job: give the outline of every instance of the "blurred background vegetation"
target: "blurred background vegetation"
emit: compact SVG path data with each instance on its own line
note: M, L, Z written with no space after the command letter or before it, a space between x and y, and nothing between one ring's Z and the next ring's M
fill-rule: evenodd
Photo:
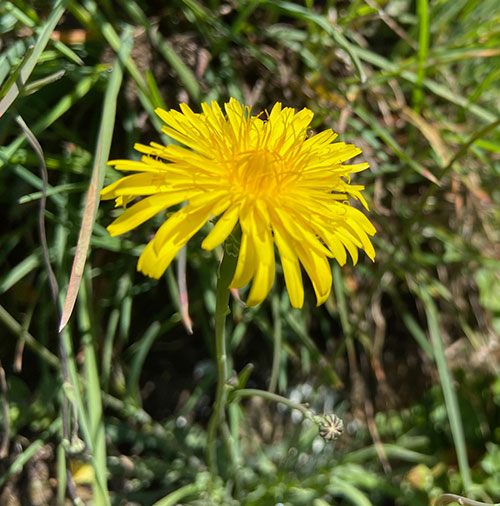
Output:
M44 1L4 0L0 5L0 262L1 395L0 505L64 505L65 487L87 504L156 505L428 505L445 491L491 503L500 500L500 5L499 0L333 0L300 2L255 0L168 1L114 0ZM198 235L188 244L186 273L193 334L183 326L174 265L159 282L136 272L137 257L163 217L119 238L110 238L105 230L115 212L108 202L100 207L90 236L98 186L119 176L103 164L109 158L137 158L133 142L172 142L161 135L154 107L176 108L184 101L197 111L201 101L225 101L232 96L262 112L278 101L298 109L308 106L315 114L313 131L333 128L343 140L361 147L371 169L355 176L354 183L366 185L371 219L377 227L375 264L362 256L358 266L333 267L335 286L329 301L317 309L309 285L304 310L291 310L281 274L277 276L271 296L260 307L247 309L233 299L228 331L232 370L254 364L247 386L266 390L273 374L277 392L297 402L308 403L317 414L335 412L345 423L344 436L334 443L325 443L298 412L254 398L229 405L230 429L237 438L237 470L227 465L221 448L219 481L209 480L205 457L206 429L215 390L213 320L218 253L202 251ZM59 337L58 326L75 254L86 257L85 237L90 239L88 258L73 316ZM46 245L40 235L40 208L44 217ZM76 247L84 214L87 219L78 251Z

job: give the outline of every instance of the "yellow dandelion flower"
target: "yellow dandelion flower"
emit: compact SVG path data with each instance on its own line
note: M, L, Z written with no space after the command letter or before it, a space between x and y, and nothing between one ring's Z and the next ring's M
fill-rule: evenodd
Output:
M102 199L115 198L117 205L125 205L140 196L145 197L125 210L107 229L112 236L125 233L162 211L187 200L187 204L169 216L143 251L138 261L138 270L151 277L160 278L181 247L213 217L219 218L202 243L202 249L211 250L223 242L239 223L241 227L241 241L238 259L231 288L241 288L254 279L246 303L252 307L263 301L272 287L275 271L275 244L280 257L292 307L302 308L304 297L301 264L311 281L319 305L326 300L331 290L332 276L329 258L334 258L343 266L348 251L355 265L358 259L358 248L362 248L372 260L376 254L368 236L376 233L373 225L361 211L349 205L348 197L358 198L367 209L366 202L361 193L363 186L350 184L350 174L369 168L367 163L348 165L342 164L362 151L353 145L333 141L337 136L331 129L308 137L308 129L314 114L306 108L298 112L277 103L267 115L251 116L249 108L230 98L223 111L217 103L202 104L202 113L195 113L185 104L180 105L181 111L157 109L156 113L164 122L163 132L185 146L152 144L148 146L136 144L135 149L143 154L141 161L117 160L108 162L118 170L137 172L120 179L102 190Z

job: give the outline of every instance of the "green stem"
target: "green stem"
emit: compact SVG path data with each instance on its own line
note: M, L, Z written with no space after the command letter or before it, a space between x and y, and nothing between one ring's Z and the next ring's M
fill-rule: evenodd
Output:
M447 493L440 496L436 501L435 506L444 506L448 504L454 503L458 503L459 505L476 506L499 506L499 503L494 504L481 502L466 498L466 497L448 493Z
M425 65L428 51L429 41L429 17L428 0L417 0L417 12L419 23L419 33L418 56L417 54L418 62L417 82L413 92L413 105L416 113L420 113L423 99L423 84L425 77Z
M186 497L190 495L194 495L200 491L200 485L197 483L192 483L180 488L169 494L165 497L153 504L153 506L173 506Z
M214 477L217 473L216 450L216 436L217 430L223 421L225 421L225 407L227 396L226 383L228 379L227 361L227 357L225 337L225 325L226 317L229 312L228 302L230 293L229 288L235 269L237 257L225 251L220 267L217 283L216 294L215 325L216 354L217 368L217 388L213 411L208 425L207 436L207 458L210 471Z
M315 422L314 416L312 412L309 408L302 404L297 403L283 396L268 391L257 389L240 389L232 392L231 395L231 401L235 400L239 398L257 396L269 401L283 404L292 409L300 411L305 417L314 422Z

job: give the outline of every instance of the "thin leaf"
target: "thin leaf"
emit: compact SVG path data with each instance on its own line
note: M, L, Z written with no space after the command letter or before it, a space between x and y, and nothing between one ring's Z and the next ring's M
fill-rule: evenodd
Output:
M7 77L12 71L12 63L10 62L16 61L20 58L22 59L24 54L26 53L26 46L24 40L18 40L11 45L11 46L4 50L0 56L0 84L2 84Z
M88 93L99 77L100 70L87 77L80 80L72 92L66 95L52 108L50 112L44 115L33 125L32 130L33 134L37 135L43 131L67 111L79 100ZM5 147L0 147L0 168L6 165L11 158L26 141L26 137L21 135ZM41 185L36 187L41 189Z
M148 328L141 339L133 346L134 355L131 363L127 381L127 387L129 394L134 400L137 406L141 406L140 393L140 384L139 386L140 375L146 358L155 340L160 334L161 326L159 322L154 321Z
M8 290L40 265L40 256L38 250L28 256L20 262L14 267L10 269L6 274L0 281L0 294L2 294Z
M97 144L94 166L85 204L85 208L69 283L59 326L59 333L65 327L72 313L78 293L82 278L94 222L98 207L100 190L102 189L106 164L109 154L116 111L117 98L123 75L124 63L128 57L132 47L131 29L127 28L122 35L120 50L114 64L112 73L109 80L105 96L101 124Z
M90 298L88 292L87 283L82 283L82 295L79 301L80 309L78 313L85 357L86 397L86 407L88 415L88 420L93 450L91 458L94 472L92 482L95 505L103 506L112 506L107 486L106 442L99 374L96 357L96 340L92 325Z
M4 307L0 305L0 320L11 332L24 339L27 346L35 353L52 367L58 370L60 366L58 357L48 350L42 345L16 320L12 316Z
M354 112L374 130L391 150L402 160L408 164L414 170L437 186L441 186L439 180L427 169L410 157L391 135L386 128L384 128L379 120L367 113L365 109L359 106L353 108Z
M47 197L60 194L61 193L67 193L81 191L85 188L85 185L81 183L65 183L67 184L62 184L55 187L48 187L46 193ZM19 204L24 204L38 200L42 197L42 192L34 192L29 194L23 195L18 201Z
M32 45L27 48L27 49L25 54L21 61L14 70L7 81L2 87L0 91L0 108L0 116L5 112L1 109L3 105L3 99L8 93L11 88L15 83L18 79L20 75L23 68L27 63L34 50L34 46Z
M429 332L442 388L455 447L460 471L464 485L465 490L469 490L472 483L462 422L460 411L453 383L453 377L448 367L446 359L438 321L438 315L436 307L427 287L423 286L418 288L419 295L424 305L429 327Z
M35 135L31 131L20 115L16 115L16 121L23 131L29 143L32 147L39 159L42 184L42 195L40 200L38 221L40 240L45 267L47 271L52 297L55 305L57 306L59 288L56 277L51 264L46 235L45 220L45 215L46 193L48 182L48 175L43 150Z
M287 14L291 16L311 22L317 25L326 31L335 41L339 46L347 52L362 83L366 82L366 75L361 62L355 51L353 51L353 45L345 38L343 34L332 25L328 21L325 17L315 13L300 5L285 1L275 1L273 2L262 2L262 4L278 8Z
M169 494L153 504L153 506L174 506L179 503L180 500L188 496L193 495L199 493L202 488L202 484L196 482L182 487Z
M45 86L54 82L58 80L64 76L66 72L65 70L61 70L44 78L35 81L25 86L21 93L22 96L26 96L36 92Z
M135 22L143 26L154 47L156 47L165 60L167 61L179 78L186 90L194 101L200 101L201 97L201 89L197 79L189 68L178 55L172 45L162 37L158 30L154 29L150 21L136 2L128 0L123 0L119 2Z
M415 87L413 90L413 100L414 112L418 115L421 109L424 95L423 92L423 83L425 76L425 65L427 56L429 41L429 17L428 0L417 0L417 12L419 20L419 31L418 54L418 63L417 82Z
M368 498L362 491L357 488L346 481L340 479L334 476L331 480L330 484L327 488L328 492L334 495L340 495L346 498L350 502L358 506L373 506L372 502Z
M45 48L55 27L58 23L64 12L66 7L70 0L58 0L54 6L35 44L32 52L21 69L18 78L10 86L5 95L0 102L0 118L4 113L12 104L17 97L29 78L41 54Z
M180 311L183 324L189 335L193 334L193 328L192 321L189 314L189 297L188 293L186 272L187 260L187 247L185 246L179 251L177 262L177 279L180 302Z
M434 81L426 77L423 81L423 86L436 95L450 102L463 108L484 121L492 122L498 119L498 111L491 112L483 108L472 103L466 98L457 94L449 88ZM416 84L418 80L416 73L409 70L403 69L397 63L393 63L382 56L371 51L352 45L352 49L360 59L368 62L388 72L386 79L387 80L396 75L413 84Z
M403 107L402 112L403 117L416 126L428 141L430 145L440 160L442 168L448 163L451 157L444 141L442 140L438 130L422 116L408 107Z

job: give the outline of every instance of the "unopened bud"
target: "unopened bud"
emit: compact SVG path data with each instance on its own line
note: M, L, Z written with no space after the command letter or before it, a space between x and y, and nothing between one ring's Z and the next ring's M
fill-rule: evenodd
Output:
M322 438L326 441L332 441L338 438L343 432L344 426L343 421L339 417L334 414L328 414L320 418L319 423L319 433Z

